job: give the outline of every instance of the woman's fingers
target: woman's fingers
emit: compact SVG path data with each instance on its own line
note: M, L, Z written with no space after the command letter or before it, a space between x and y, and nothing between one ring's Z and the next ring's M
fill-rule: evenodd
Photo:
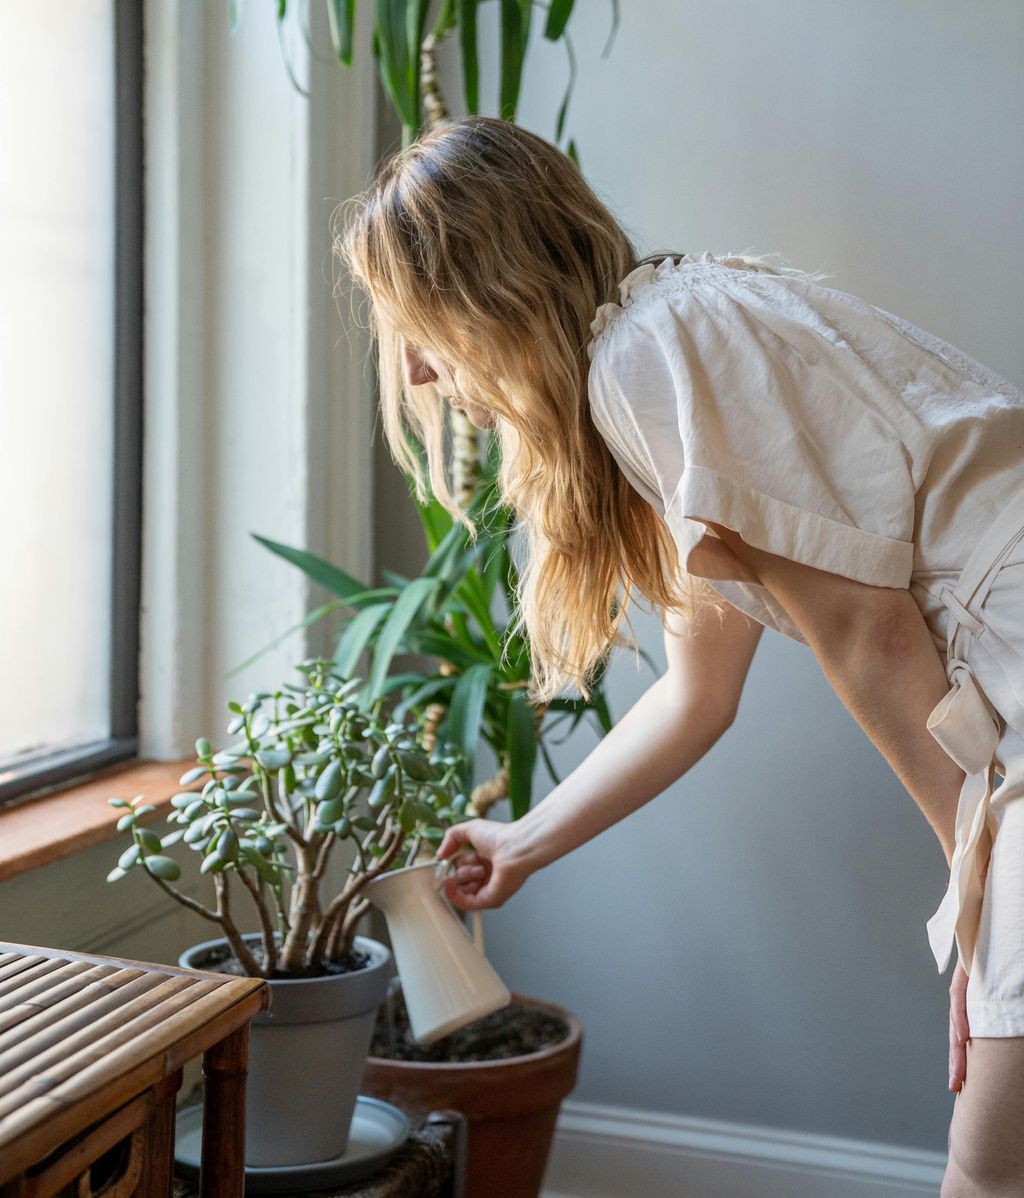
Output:
M958 1092L966 1080L966 1068L967 1042L970 1036L966 1005L966 995L968 976L958 959L950 986L949 1061L949 1080L948 1087L951 1091Z
M469 833L465 823L451 826L447 829L443 838L435 853L435 858L442 859L449 857L470 839Z
M468 884L462 887L457 887L454 879L449 876L444 879L445 892L450 902L455 906L465 910L483 909L495 905L494 897L491 892L490 886L481 884Z

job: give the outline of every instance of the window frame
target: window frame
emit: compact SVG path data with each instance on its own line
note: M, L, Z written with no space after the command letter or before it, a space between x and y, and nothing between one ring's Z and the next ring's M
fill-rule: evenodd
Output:
M111 649L109 663L109 738L27 759L0 770L0 808L72 785L138 756L138 728L142 505L144 280L144 6L136 0L114 0L115 128L114 373L112 503Z

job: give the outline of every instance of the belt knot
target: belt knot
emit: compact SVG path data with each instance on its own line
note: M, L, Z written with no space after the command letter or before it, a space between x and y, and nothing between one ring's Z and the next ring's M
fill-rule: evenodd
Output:
M978 773L990 763L998 745L1000 733L999 728L981 695L970 667L962 658L950 658L945 669L952 685L950 690L938 703L928 717L926 726L931 734L953 760L968 774Z

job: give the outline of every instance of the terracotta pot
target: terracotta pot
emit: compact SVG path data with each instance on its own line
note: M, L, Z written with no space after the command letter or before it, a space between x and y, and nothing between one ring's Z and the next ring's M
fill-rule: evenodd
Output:
M574 1089L582 1043L583 1027L571 1012L540 999L513 993L512 1001L540 1008L566 1021L570 1030L564 1041L537 1052L494 1061L452 1062L408 1062L369 1055L359 1092L392 1103L406 1111L425 1114L437 1109L455 1109L465 1115L468 1125L466 1189L467 1198L538 1198L561 1102Z

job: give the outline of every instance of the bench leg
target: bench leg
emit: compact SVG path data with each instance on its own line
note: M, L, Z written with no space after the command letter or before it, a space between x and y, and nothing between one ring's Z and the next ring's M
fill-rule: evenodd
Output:
M133 1191L137 1198L170 1198L173 1193L174 1150L175 1138L175 1100L182 1081L182 1070L166 1078L157 1088L154 1095L155 1105L152 1114L143 1126L144 1142L144 1152L137 1190Z
M244 1198L245 1115L245 1086L247 1070L249 1025L246 1024L203 1053L204 1096L203 1113L202 1154L200 1168L200 1198Z

